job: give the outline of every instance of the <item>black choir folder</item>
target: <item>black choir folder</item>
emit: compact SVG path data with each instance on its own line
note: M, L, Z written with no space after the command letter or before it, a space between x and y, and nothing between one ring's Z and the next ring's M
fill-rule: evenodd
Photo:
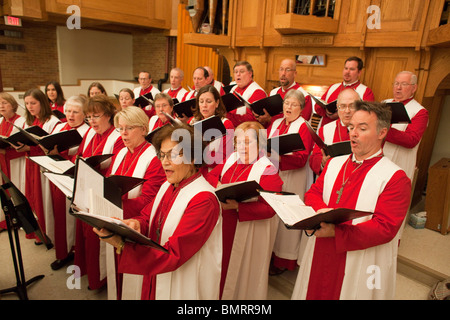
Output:
M193 111L195 110L196 104L196 99L194 98L179 103L174 105L174 110L178 116L182 117L183 115L189 118L191 118L193 115Z
M2 148L5 148L11 144L19 146L19 143L30 146L35 146L39 143L36 141L36 137L41 137L46 136L49 134L39 126L33 126L23 129L15 125L13 126L19 130L19 131L9 136L10 137L1 136Z
M261 99L252 103L247 102L242 96L237 93L233 94L238 97L244 105L251 109L255 113L259 115L264 115L264 108L267 112L272 117L277 115L283 112L283 98L278 94ZM228 111L228 106L227 109Z
M267 151L271 153L271 152L275 152L279 155L284 155L292 152L305 150L305 147L299 133L289 133L286 134L270 138L267 141Z
M411 123L411 121L403 103L399 102L387 102L386 104L391 108L392 114L391 120L391 124L402 123Z
M280 194L264 191L260 191L261 196L274 210L288 229L313 230L320 228L320 223L323 222L327 223L338 224L358 218L374 214L371 212L361 211L343 208L334 209L325 213L317 214L313 208L305 205L298 195L294 194Z
M242 202L259 196L259 192L262 188L256 181L252 180L250 181L245 181L232 183L228 184L224 184L216 188L215 194L221 202L226 203L226 199L235 200L238 202Z
M320 137L314 130L308 122L305 122L314 142L320 149L324 150L325 154L332 157L335 157L343 155L351 154L352 152L351 145L350 141L347 141L339 142L329 145L325 144L323 140Z
M153 99L153 97L151 92L148 93L137 98L135 100L134 106L137 106L143 108L151 104L152 106L154 102Z
M227 93L221 97L224 105L227 111L228 112L232 111L240 107L245 106L245 104L238 96L233 93Z
M123 237L128 241L151 247L164 252L168 254L168 250L163 247L151 239L131 228L120 220L108 217L86 212L81 211L76 208L72 208L71 215L85 222L91 226L101 230L103 228Z
M221 137L222 136L226 135L227 131L220 117L218 116L211 116L211 117L198 121L193 124L194 132L202 136L204 141L211 141ZM206 132L209 135L205 135Z
M332 114L333 114L337 112L337 100L335 100L329 103L326 102L321 99L316 98L316 97L309 93L308 93L315 102L317 104L322 108Z

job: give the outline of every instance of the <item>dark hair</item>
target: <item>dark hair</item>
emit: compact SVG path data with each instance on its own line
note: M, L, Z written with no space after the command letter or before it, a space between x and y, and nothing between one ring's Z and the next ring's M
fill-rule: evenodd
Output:
M48 82L45 87L45 93L47 96L48 87L49 85L53 85L54 86L57 93L56 104L59 106L63 106L65 102L65 98L63 93L61 85L56 81L50 81L52 82ZM50 100L49 98L49 102L51 102Z
M40 108L39 119L41 123L44 123L50 119L53 114L47 96L39 89L34 88L36 89L31 89L26 92L24 96L24 99L29 96L31 96L35 99L39 101L40 104ZM27 108L26 107L25 113L25 117L27 125L31 126L35 119L35 117L30 114Z
M96 87L106 96L107 96L106 90L105 89L101 83L99 82L93 82L89 87L87 93L88 98L90 96L90 92L91 88Z
M109 98L103 95L97 95L90 98L89 98L88 102L84 105L83 110L84 114L86 115L89 113L96 113L104 112L104 114L110 117L109 123L110 122L113 126L114 124L114 117L117 111L117 110L113 103L111 102Z
M385 103L376 102L360 101L355 101L355 107L356 111L365 111L370 113L374 113L377 117L377 125L378 131L386 127L389 131L391 121L392 113L391 108Z
M206 144L203 140L201 134L199 135L195 134L193 127L189 125L183 123L179 124L166 125L161 128L158 131L152 139L152 144L155 148L158 154L160 152L162 143L167 139L177 142L182 146L183 150L189 150L189 152L184 152L183 155L187 161L194 164L197 169L203 166L204 163L203 158L203 154ZM189 141L185 141L184 137L188 137ZM195 139L199 139L202 141L195 141Z
M254 75L254 71L251 64L247 61L239 61L234 65L233 70L234 72L235 67L240 66L245 66L247 70L248 71L252 72L252 78Z
M358 66L357 66L359 71L363 70L364 64L361 58L354 56L347 58L346 60L344 64L344 66L347 62L352 61L353 61L357 62Z
M197 67L193 72L193 73L197 70L202 70L204 74L204 77L205 79L209 77L209 73L206 68L202 67Z
M216 107L215 115L220 117L221 118L225 117L225 116L227 112L225 106L223 102L220 94L214 86L210 85L206 85L200 89L196 97L196 106L194 112L194 119L199 121L203 119L203 117L199 109L199 99L202 94L209 92L213 94L214 98L214 100L219 102L217 109Z

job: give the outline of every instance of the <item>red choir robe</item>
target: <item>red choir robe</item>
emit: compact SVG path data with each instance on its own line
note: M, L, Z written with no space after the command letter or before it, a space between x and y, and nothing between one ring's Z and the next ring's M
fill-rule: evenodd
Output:
M136 99L143 95L150 93L152 93L153 100L155 98L156 94L160 93L160 91L152 85L151 85L145 89L141 88L143 87L138 87L133 90ZM147 106L143 108L143 109L149 118L155 115L155 110L154 108L151 104Z
M100 248L100 242L98 236L93 232L92 227L78 219L76 225L75 254L74 264L81 268L81 275L88 274L89 288L93 290L100 288L106 283L106 274L101 269L99 260ZM83 140L80 145L78 153L81 157L86 158L96 155L107 154L116 154L125 146L118 131L112 126L108 130L101 135L96 133L91 127L83 138ZM100 167L100 172L105 175L111 162L106 160Z
M221 284L221 298L228 299L265 299L267 295L268 272L275 235L279 220L272 219L275 215L274 210L259 196L257 201L239 203L239 210L223 210L222 214L223 220L223 250ZM268 158L264 157L252 164L243 164L237 161L237 153L233 153L225 164L218 165L208 174L207 179L213 186L217 187L218 183L225 184L242 181L253 180L259 183L264 190L277 192L281 192L283 182L279 176L277 170ZM236 264L229 264L232 256L232 251L236 252L232 259ZM257 256L251 257L250 251L259 252ZM248 260L241 257L248 254ZM225 284L229 282L224 293ZM252 223L259 220L258 224ZM227 275L229 268L231 273ZM256 167L258 164L261 168Z
M30 205L36 216L42 230L46 235L45 214L46 210L50 210L51 203L44 202L43 191L43 187L48 181L42 174L40 170L40 166L27 158L25 168L26 178L25 195L28 200ZM51 133L57 124L60 123L59 119L55 116L50 116L52 117L42 124L37 117L32 124L32 126L38 126L45 130L46 132ZM44 151L38 146L30 146L30 151L27 152L27 157L36 156L41 156L45 155ZM29 238L35 238L39 242L41 241L36 236L31 234L26 236ZM26 123L24 127L27 127Z
M126 243L119 261L119 272L140 275L144 275L141 299L218 299L219 294L220 268L222 251L221 240L221 209L213 189L200 173L198 173L181 182L177 188L166 182L161 188L153 202L146 206L142 211L140 216L134 218L140 222L140 232L156 241L170 251L167 253L145 246L130 243ZM199 266L208 266L200 271Z
M65 103L64 103L61 105L59 105L56 103L49 101L50 106L52 110L56 110L64 114L64 107ZM67 122L67 120L64 116L64 118L60 119L61 122Z
M4 173L17 188L22 189L18 180L17 182L17 177L11 173L11 161L25 157L23 152L17 152L13 147L8 147L5 149L5 154L0 154L0 165L1 169ZM0 120L0 135L3 136L8 137L18 129L13 128L15 124L16 125L22 128L25 121L25 119L16 113L14 116L6 121L3 116ZM4 219L3 212L0 212L0 229L7 229L6 221ZM0 181L2 181L1 176Z
M290 123L286 123L285 118L281 118L274 121L268 130L269 134L269 138L289 133L299 133L306 149L302 151L297 151L293 153L280 156L279 163L280 176L283 181L283 191L295 193L299 195L302 199L309 183L309 169L307 165L310 154L313 148L313 141L304 120L301 116ZM295 270L297 264L297 260L299 257L301 234L298 230L288 230L280 222L274 248L274 266L281 269Z
M158 115L153 115L149 120L149 132L153 132L152 131L164 126L165 125L171 123L168 121L163 122L159 117ZM176 118L176 115L174 114L171 115L173 116L171 117Z
M56 259L61 260L67 257L70 252L72 252L75 240L75 219L69 215L68 211L70 206L70 202L62 191L50 182L49 184L49 188L53 210L53 214L47 211L46 218L46 223L48 224L47 235L52 239L54 246ZM78 131L83 138L90 126L84 123L80 126L76 128L70 127L68 123L63 123L56 126L53 133L57 133L74 129L78 130ZM61 152L60 155L70 161L75 162L78 146L68 150Z
M283 101L284 99L286 94L291 90L297 90L301 91L305 98L305 104L302 110L301 115L306 121L310 121L312 114L312 100L310 96L299 84L294 81L292 85L286 90L283 89L283 87L279 87L274 89L270 92L270 96L272 96L278 94L282 97Z
M337 120L319 128L318 133L319 137L328 145L332 145L331 144L350 140L348 128L343 125L340 119ZM312 153L310 157L309 162L310 167L316 175L320 175L322 171L322 150L315 143Z
M383 148L385 155L404 170L409 178L413 180L416 163L417 153L420 142L428 125L428 111L415 100L412 98L402 102L412 122L408 124L392 124L390 129L387 135L385 144ZM385 102L391 102L394 100L388 100Z
M187 92L186 92L183 98L182 97L182 102L187 101L193 99L195 99L197 95L198 92L196 90L192 90Z
M116 175L142 178L146 180L142 185L135 188L122 196L122 200L123 216L115 218L126 219L130 219L139 215L143 208L148 204L152 202L155 196L166 179L166 177L160 161L156 155L156 151L151 144L146 141L136 148L133 154L125 146L113 159L106 176ZM115 299L122 296L122 292L121 287L122 279L121 275L116 274L116 269L114 259L114 252L110 250L113 247L107 247L107 261L108 275L107 279L108 283L108 293L109 299ZM128 298L130 294L126 292L124 299ZM130 285L136 285L132 281Z
M381 151L360 163L354 161L353 155L337 157L330 160L321 175L305 196L305 204L313 207L316 211L323 208L346 208L372 212L373 215L335 225L335 238L318 238L313 236L309 239L293 294L293 299L394 299L395 289L396 265L399 231L406 214L410 202L411 183L403 170L383 156ZM376 265L380 272L376 288L368 285L371 274L369 268ZM339 204L337 203L338 195L337 191L341 190L342 184L347 179Z
M324 94L321 99L328 103L335 101L338 97L341 91L347 88L351 88L355 90L359 95L363 101L375 101L374 95L371 89L364 85L359 81L349 85L345 85L342 83L338 83L331 86L328 89ZM329 118L326 114L325 110L316 104L315 107L315 112L322 117L321 124L322 126L328 123L334 121Z
M187 92L187 90L182 87L177 88L179 89L175 89L171 88L164 90L164 93L167 93L173 99L177 99L179 103L183 101L183 98Z
M236 85L232 88L230 92L232 93L236 92L237 93L244 98L247 102L252 103L267 97L267 95L263 88L253 81L251 81L245 88L241 88ZM234 126L236 127L240 124L247 121L256 121L252 111L248 108L244 106L231 111L227 113L227 118L230 119Z

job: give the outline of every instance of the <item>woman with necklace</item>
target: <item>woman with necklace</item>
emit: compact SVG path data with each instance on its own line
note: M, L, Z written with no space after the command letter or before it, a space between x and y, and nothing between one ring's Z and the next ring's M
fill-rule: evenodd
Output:
M299 133L305 147L304 151L298 151L288 154L279 156L279 166L280 176L283 181L283 191L294 193L299 195L302 200L307 189L308 173L309 168L307 165L309 157L313 147L313 140L301 115L305 102L305 98L301 92L297 90L290 90L285 97L283 107L283 118L275 119L268 129L269 134L269 138L290 133ZM275 275L279 274L285 270L294 270L297 266L297 260L301 254L300 240L301 240L301 231L297 230L288 230L281 222L279 225L274 248L273 262L271 266L270 274Z
M190 121L191 126L192 125L199 121L215 116L219 116L221 119L227 131L234 130L234 126L230 120L226 118L226 109L222 101L220 94L214 86L210 85L206 85L199 90L196 99L196 107L193 118ZM205 159L206 165L203 169L203 173L205 174L219 164L223 164L227 158L227 152L227 148L232 150L233 142L233 134L226 134L223 138L214 140L208 144L206 151Z
M78 155L84 158L92 157L97 155L116 154L125 146L120 135L113 125L113 121L116 111L115 107L105 95L95 95L89 99L83 110L90 125L89 129L85 135L79 147ZM93 232L91 226L77 219L76 226L75 251L74 263L80 267L82 275L87 274L88 276L89 288L93 290L101 288L106 282L106 274L99 264L100 258L100 243L97 236ZM100 173L105 175L112 160L108 159L100 165Z
M50 264L53 270L58 270L74 258L73 248L75 244L75 219L69 215L70 202L62 191L50 182L49 185L49 190L45 190L44 194L48 194L51 198L53 213L47 210L46 215L46 221L49 227L46 234L53 240L55 251L56 260ZM84 121L85 116L82 109L88 100L83 96L73 96L68 99L64 106L64 112L66 116L67 122L58 124L52 133L56 133L71 130L77 130L81 137L85 137L84 136L90 127ZM58 152L57 145L54 150L49 151L48 154L57 154L70 161L75 162L78 146L62 152Z
M145 112L141 108L135 107L128 107L117 114L114 119L115 126L120 133L125 146L113 159L108 171L107 176L111 175L128 176L145 179L144 183L130 191L122 197L123 211L123 216L116 218L129 219L138 216L145 205L152 202L159 189L166 179L161 163L157 157L156 150L145 138L148 131L148 118ZM117 292L117 297L121 298L125 300L139 298L142 287L139 284L139 280L136 276L128 274L124 275L123 286L123 291L121 287L121 275L116 274L114 259L108 260L108 256L113 257L113 254L107 252L108 284L108 288L116 287L116 277L117 275L117 291L109 291L113 294Z
M169 253L162 252L149 247L127 242L117 235L110 237L111 233L107 230L96 230L97 234L116 248L119 255L118 272L143 275L143 281L141 299L184 300L211 300L219 298L219 288L222 252L222 232L220 206L213 188L197 170L202 164L200 160L195 158L197 145L194 141L194 133L192 128L186 125L164 126L155 136L153 142L165 173L167 181L162 185L154 200L142 210L140 215L124 222L136 230L149 237L167 249Z
M10 180L23 192L25 191L25 175L24 177L25 159L24 154L16 151L13 147L8 146L5 148L0 149L0 165L1 169ZM18 108L18 104L14 97L5 92L0 92L0 136L8 137L19 130L13 126L23 127L25 119L16 113ZM7 228L6 223L4 219L3 212L0 212L0 231Z
M45 151L40 145L36 146L27 146L19 143L19 146L15 147L18 152L26 152L27 157L25 164L25 173L26 177L25 190L25 196L28 200L30 205L37 217L38 222L44 233L46 233L45 216L45 212L51 208L51 202L43 197L43 190L48 187L48 179L40 172L40 166L27 158L34 156L41 156L45 155ZM61 121L53 114L46 96L40 89L30 89L25 94L24 99L26 108L25 113L25 119L24 128L34 126L38 126L48 133L52 133L56 125ZM36 244L41 244L40 240L32 234L28 234L26 238L36 238Z
M223 250L221 288L221 298L237 300L262 300L267 298L269 265L278 224L278 220L272 208L260 198L245 202L237 202L233 200L227 200L227 203L221 203L223 219ZM236 127L235 142L236 152L231 155L224 164L216 166L208 175L208 181L214 186L242 181L256 180L264 190L281 192L283 182L280 178L276 168L269 159L260 153L263 143L261 134L265 129L257 122L246 122Z

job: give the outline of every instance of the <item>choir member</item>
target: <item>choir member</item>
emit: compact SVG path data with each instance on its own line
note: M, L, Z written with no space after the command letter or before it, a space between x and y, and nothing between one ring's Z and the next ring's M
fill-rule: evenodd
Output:
M46 212L47 235L53 240L55 251L56 260L50 265L53 270L57 270L64 266L69 262L73 260L74 255L73 251L75 243L75 219L69 214L70 202L63 192L56 187L53 183L50 182L47 194L50 194L53 209L52 212ZM56 133L71 130L77 130L81 137L84 137L89 128L88 124L84 121L85 117L83 108L87 101L86 96L72 96L66 102L64 106L64 112L66 116L67 122L59 124L56 126L52 133ZM57 153L66 159L75 162L78 151L78 146L62 152L58 152L56 145L55 150L50 151L48 154L53 154Z
M225 92L223 88L224 86L222 82L215 79L215 75L214 72L211 67L207 66L204 66L204 68L208 71L207 84L214 86L220 94L221 96L225 95Z
M3 172L17 188L23 192L25 191L25 177L24 173L25 169L25 159L24 154L16 151L13 147L8 146L5 148L0 149L0 167ZM4 137L8 137L19 130L13 126L23 127L25 120L25 118L17 114L18 104L14 97L8 93L4 92L0 92L0 135ZM4 221L3 211L0 209L0 231L7 228L5 219Z
M268 282L268 275L273 246L278 225L278 219L273 210L260 196L259 197L250 201L240 202L228 199L225 203L221 203L223 220L223 250L221 288L222 299L245 300L262 300L267 298ZM236 152L230 155L225 163L217 166L208 174L208 181L214 186L244 181L249 181L253 180L260 184L261 188L268 191L281 192L283 183L278 174L277 169L267 157L262 154L266 136L261 134L265 129L257 122L246 122L236 127L235 144Z
M399 231L408 209L410 199L411 183L403 170L383 155L382 145L390 126L391 110L383 104L356 101L356 110L349 125L352 150L353 154L332 158L317 181L305 195L305 204L312 207L317 213L326 212L335 208L345 208L371 212L371 215L335 225L322 222L319 229L309 238L293 293L292 299L335 299L350 300L393 299L395 292L396 272ZM311 235L312 230L306 232Z
M156 114L149 119L149 132L168 124L170 120L164 115L167 114L175 118L177 118L173 109L174 103L172 97L166 93L160 93L155 96L154 105L155 110Z
M47 83L45 87L45 92L49 100L50 106L52 110L57 110L61 112L62 113L64 113L64 109L65 99L63 91L59 82L53 81L48 83Z
M167 178L153 201L142 210L141 214L133 219L123 221L131 227L154 240L168 250L168 253L134 243L126 242L118 235L111 236L108 230L95 230L100 237L106 237L105 241L115 246L119 257L118 272L144 275L141 299L186 300L218 299L221 269L222 241L221 209L213 188L196 169L201 165L201 160L195 158L198 142L194 142L194 130L186 125L164 126L156 135L153 141Z
M305 98L305 106L302 111L301 115L306 121L310 121L312 114L312 103L311 98L303 88L294 80L297 76L296 63L293 59L283 59L278 70L279 74L279 80L280 86L274 89L270 92L269 96L273 96L279 94L283 100L287 92L291 90L299 90L304 94ZM269 124L271 121L271 117L264 108L264 115L258 115L254 113L255 118L262 124L265 125Z
M15 149L20 152L26 152L25 172L26 176L25 191L25 195L28 200L31 207L35 214L43 232L46 233L45 216L45 212L51 209L51 203L48 199L44 202L43 192L48 186L48 179L40 172L40 166L28 159L28 157L45 155L45 150L40 145L36 146L28 146L21 144ZM26 108L25 113L25 120L24 128L34 126L38 126L48 133L51 134L56 125L60 123L59 119L53 114L49 104L47 96L39 89L30 89L25 93L24 98ZM41 244L40 239L36 238L36 244ZM30 238L34 237L33 233L26 236Z
M359 79L361 75L363 67L364 67L363 62L359 57L350 57L345 62L343 73L343 82L337 83L330 86L324 94L321 99L327 103L330 103L336 100L341 91L346 88L352 88L357 92L362 100L367 101L374 101L375 99L374 95L371 89L361 83ZM325 110L316 104L315 107L315 112L322 117L320 126L322 126L338 118L337 112L332 114L327 110Z
M253 80L253 70L252 66L249 62L245 61L238 61L235 65L233 69L234 74L234 78L236 85L232 87L230 92L233 93L235 92L245 99L249 103L257 102L256 101L267 97L267 95L263 88ZM246 121L256 121L252 111L248 107L244 106L231 111L226 115L232 122L235 127L242 123Z
M92 82L88 88L87 95L90 98L96 95L101 95L108 96L106 91L103 85L99 82Z
M135 102L135 97L134 93L131 89L127 88L124 88L120 90L119 95L119 100L120 106L122 110L130 106L133 106Z
M194 88L190 91L186 93L182 100L182 101L186 101L192 99L194 99L197 95L200 89L208 84L207 81L209 74L207 70L203 67L198 67L194 70L193 74L193 78Z
M313 147L313 141L304 120L301 116L301 112L305 103L305 99L302 93L297 90L291 90L286 95L284 100L283 109L284 117L274 121L268 129L269 134L269 138L290 133L299 133L305 147L304 151L298 151L288 154L279 156L279 164L280 176L283 181L283 191L285 191L297 194L302 199L308 187L310 171L307 163ZM273 262L270 273L276 275L286 270L294 270L297 266L297 259L301 260L301 232L298 230L289 230L280 222L275 242Z
M412 123L406 124L392 124L386 138L386 142L383 148L385 155L404 170L409 178L413 180L416 163L418 147L428 124L428 110L423 107L414 99L414 95L417 89L417 76L411 72L403 71L396 76L393 86L393 92L394 98L385 102L401 102L404 106Z
M338 115L340 117L336 120L320 127L318 131L318 135L326 145L331 145L338 142L349 141L350 139L348 131L348 126L355 110L355 101L360 101L360 97L354 89L344 89L339 95L337 101ZM325 154L324 150L319 148L320 147L315 144L309 162L310 167L316 175L320 175L323 169L330 158L330 156Z
M123 216L118 218L125 219L129 219L137 216L146 205L152 201L159 189L166 179L161 163L157 157L155 148L145 139L148 131L148 118L144 111L137 107L128 107L115 115L114 122L115 126L120 133L125 146L113 159L108 171L107 176L113 175L126 176L145 179L143 184L131 190L122 196ZM123 299L128 299L135 296L135 292L137 287L135 277L128 275L124 279L124 286L122 296ZM111 294L114 294L110 287L114 287L116 273L114 260L112 261L107 261L108 269L111 269L111 273L108 272L108 289ZM120 298L122 290L119 283L118 296Z
M164 90L164 93L166 93L173 99L177 99L179 103L180 102L182 101L184 96L187 92L187 90L182 87L182 83L184 79L184 72L182 69L178 68L173 68L170 72L169 78L170 84L170 88Z
M234 127L230 120L226 118L226 109L224 105L220 94L214 86L206 85L200 89L196 98L196 107L194 111L194 115L190 122L192 125L197 122L213 116L219 116L221 119L228 133L235 128ZM210 170L218 164L224 163L228 155L232 152L233 146L233 134L227 134L222 138L216 139L209 143L206 149L206 153L205 158L206 166L204 166L202 171Z
M138 76L138 82L141 85L133 90L136 99L143 95L150 93L152 94L152 101L156 95L161 92L158 89L152 85L152 78L149 72L147 71L141 71ZM144 110L149 118L153 116L155 113L154 107L150 104L145 106L141 106Z
M111 154L117 154L124 146L120 133L116 130L113 124L116 108L105 95L96 95L88 100L84 108L86 119L89 123L90 127L79 146L78 155L84 158L98 155ZM88 274L89 288L93 290L100 288L106 283L106 275L103 268L99 265L100 244L98 238L87 224L86 224L77 219L76 226L75 255L74 259L75 265L79 266L81 270L81 275ZM100 172L104 175L107 171L111 161L107 160L102 163L100 167Z

